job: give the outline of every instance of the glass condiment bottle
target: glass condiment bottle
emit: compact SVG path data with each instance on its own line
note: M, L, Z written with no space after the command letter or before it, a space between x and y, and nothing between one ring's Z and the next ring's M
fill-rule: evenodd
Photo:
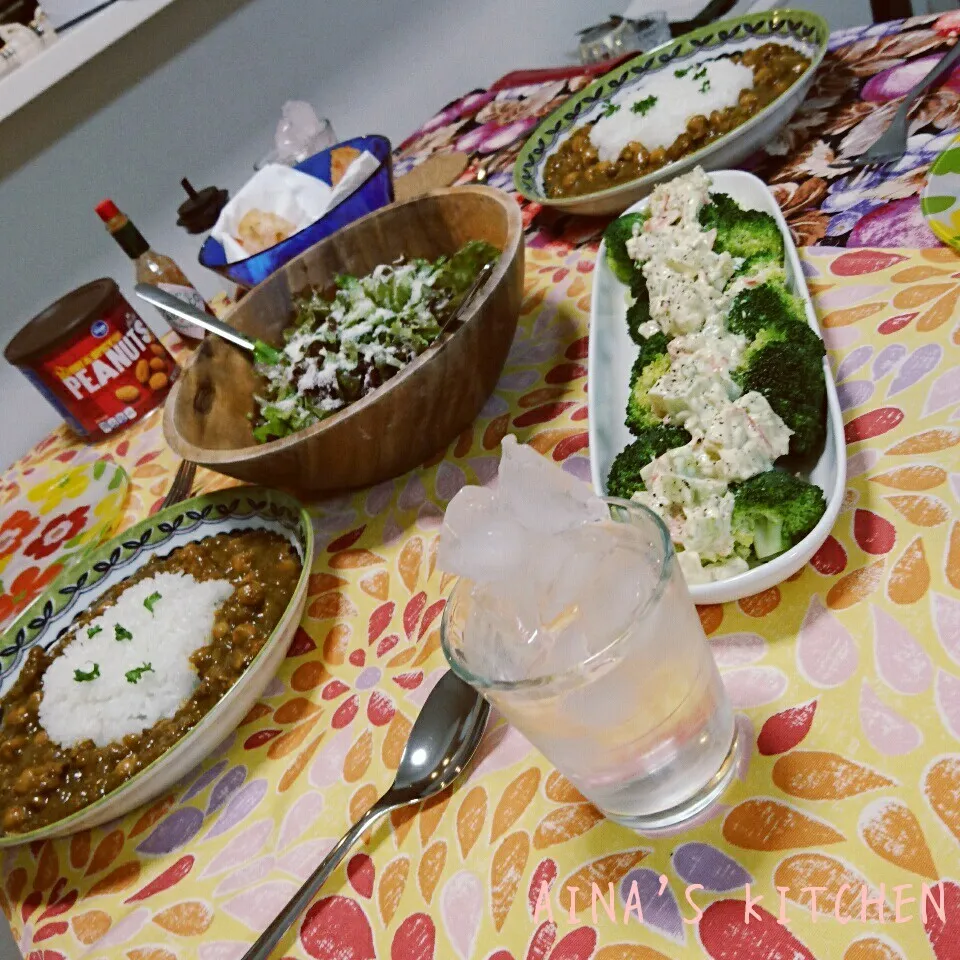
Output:
M95 209L97 214L106 225L109 232L128 256L135 262L136 281L155 286L200 309L210 312L207 303L173 259L152 249L138 229L116 206L112 200L104 199ZM163 312L165 319L174 330L183 337L196 341L204 337L205 331L200 327Z

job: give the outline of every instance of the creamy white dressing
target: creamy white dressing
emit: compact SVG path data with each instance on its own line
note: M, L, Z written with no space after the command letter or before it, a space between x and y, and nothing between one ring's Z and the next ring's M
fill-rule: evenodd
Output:
M740 390L729 374L727 367L711 356L707 349L702 349L691 355L682 355L673 362L669 370L648 392L654 412L671 423L682 426L695 436L703 432L704 426L739 396Z
M702 229L698 220L699 211L709 200L709 181L702 169L698 168L689 175L659 186L652 193L649 206L650 216L639 231L627 243L628 254L635 260L643 263L642 271L649 291L651 317L657 328L668 336L679 336L699 332L707 322L718 317L725 306L724 289L737 267L729 253L712 251L716 231Z
M728 486L771 469L775 460L787 453L791 432L759 392L742 393L730 374L743 360L747 339L726 329L726 316L734 295L783 271L772 267L731 281L738 264L728 253L714 253L715 230L702 230L698 219L701 208L709 201L709 179L701 168L656 188L650 197L649 218L627 243L628 255L641 263L650 296L651 320L639 328L644 337L661 331L669 337L670 370L648 391L653 412L667 423L684 427L693 437L688 445L668 451L640 471L646 489L633 496L663 518L679 551L680 564L688 583L703 583L728 577L749 569L745 561L733 554L732 513L735 499Z
M787 454L792 433L770 406L767 400L759 392L750 392L717 413L703 428L703 445L711 454L716 456L715 475L727 481L742 481L770 469L775 460Z

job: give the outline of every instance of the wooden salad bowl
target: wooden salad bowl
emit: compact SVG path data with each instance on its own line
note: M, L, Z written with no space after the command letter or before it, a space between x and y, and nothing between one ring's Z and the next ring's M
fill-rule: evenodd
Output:
M524 257L523 227L518 203L505 193L483 186L438 189L415 199L385 207L353 223L304 252L251 291L223 318L238 330L273 345L282 345L282 332L293 321L293 298L310 287L327 288L338 273L363 275L402 256L435 259L474 239L488 241L504 252L456 331L445 335L388 382L331 417L286 438L259 445L253 438L251 419L260 382L249 353L213 335L207 337L166 401L163 425L167 442L180 457L249 483L282 488L306 497L371 485L417 467L451 441L474 420L497 383L516 331L523 289Z

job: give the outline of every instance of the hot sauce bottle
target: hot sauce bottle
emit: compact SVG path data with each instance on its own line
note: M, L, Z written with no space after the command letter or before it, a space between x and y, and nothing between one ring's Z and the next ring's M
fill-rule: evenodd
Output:
M166 255L154 251L133 223L116 206L112 200L106 198L94 209L119 245L135 264L136 281L155 286L204 311L210 312L208 305L174 260ZM206 332L202 328L167 313L163 313L165 319L178 334L193 341L201 340Z

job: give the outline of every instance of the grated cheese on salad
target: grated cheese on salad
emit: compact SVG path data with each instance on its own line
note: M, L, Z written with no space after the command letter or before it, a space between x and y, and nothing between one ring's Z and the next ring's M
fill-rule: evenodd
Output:
M452 256L435 260L415 259L377 266L367 277L338 276L335 296L330 300L315 290L297 300L295 324L284 333L286 343L282 350L260 358L256 368L266 381L266 391L256 398L259 413L253 434L260 443L284 437L324 419L382 385L438 338L443 322L453 312L483 266L499 257L499 251L488 243L471 240Z

